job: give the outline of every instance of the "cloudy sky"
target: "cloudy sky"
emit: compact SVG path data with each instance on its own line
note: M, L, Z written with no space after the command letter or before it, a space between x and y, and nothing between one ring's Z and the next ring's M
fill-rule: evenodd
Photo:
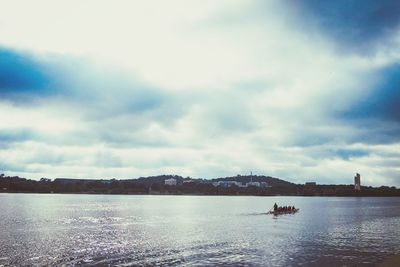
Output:
M360 171L364 185L400 185L400 2L396 0L345 0L329 1L309 0L257 1L241 0L158 1L38 0L34 1L0 0L0 172L36 179L42 177L86 177L123 178L167 174L207 178L253 173L275 176L294 182L316 181L320 183L352 183L354 174Z

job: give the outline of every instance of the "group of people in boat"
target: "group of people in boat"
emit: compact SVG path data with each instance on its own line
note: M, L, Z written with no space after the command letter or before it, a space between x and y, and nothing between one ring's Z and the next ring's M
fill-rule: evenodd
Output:
M276 202L273 207L274 212L289 212L296 211L296 208L293 206L278 206Z

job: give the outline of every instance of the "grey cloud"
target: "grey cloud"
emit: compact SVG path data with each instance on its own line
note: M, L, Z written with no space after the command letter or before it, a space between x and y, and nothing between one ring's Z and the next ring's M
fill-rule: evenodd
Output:
M37 136L37 135L33 130L25 128L16 128L18 129L13 128L9 128L7 129L1 129L0 132L0 142L9 143L11 143L25 141L29 140Z
M122 161L120 157L112 152L107 150L102 150L104 151L100 151L95 155L95 159L93 163L95 167L96 166L101 168L103 167L107 168L110 167L115 168L122 167L124 166Z
M371 0L348 0L330 1L304 0L294 2L290 1L285 2L286 6L295 6L298 10L299 14L297 14L299 21L303 20L303 25L308 23L310 30L314 24L324 34L331 37L331 40L338 43L347 50L355 53L370 54L374 54L382 43L390 44L390 39L398 32L400 24L400 4L398 1L388 0L377 1Z

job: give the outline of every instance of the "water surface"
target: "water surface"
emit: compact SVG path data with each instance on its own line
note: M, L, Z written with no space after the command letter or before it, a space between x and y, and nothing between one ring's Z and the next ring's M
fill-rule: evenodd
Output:
M167 265L190 266L319 266L323 265L334 266L373 266L388 256L400 251L400 198L335 197L265 197L229 196L145 196L30 194L0 194L0 266L29 265L87 265L146 266ZM299 206L300 213L276 216L265 214L274 203Z

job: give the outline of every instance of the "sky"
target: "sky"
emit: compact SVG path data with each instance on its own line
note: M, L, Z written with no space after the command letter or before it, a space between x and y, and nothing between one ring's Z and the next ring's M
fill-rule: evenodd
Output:
M106 0L38 0L34 1L0 0L0 173L38 179L42 177L111 178L121 179L164 174L174 174L199 178L210 178L250 174L275 176L295 183L314 181L323 184L352 184L356 172L360 173L362 185L376 186L385 185L400 186L400 1L344 0L330 1L308 0L289 1L225 0L116 1Z

